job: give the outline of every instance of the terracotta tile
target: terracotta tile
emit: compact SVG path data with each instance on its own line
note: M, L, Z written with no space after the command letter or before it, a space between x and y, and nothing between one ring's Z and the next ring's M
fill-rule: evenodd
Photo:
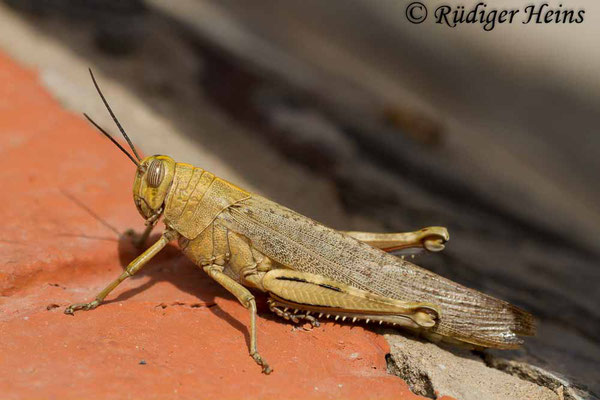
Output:
M123 398L297 398L418 399L401 379L386 373L387 342L380 336L361 327L326 323L310 332L272 317L260 295L259 349L276 371L267 377L247 354L247 310L170 245L143 272L121 285L99 309L70 316L63 314L64 307L73 302L88 301L136 255L127 238L119 237L127 228L143 229L142 221L133 204L130 194L134 171L130 162L80 117L65 111L39 84L36 74L19 66L0 53L0 180L3 184L0 238L0 391L2 398L118 399Z

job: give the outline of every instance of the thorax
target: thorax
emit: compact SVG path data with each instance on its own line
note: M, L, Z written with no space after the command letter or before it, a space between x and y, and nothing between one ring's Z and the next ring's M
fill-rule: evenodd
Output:
M234 204L250 197L250 193L222 179L207 171L189 164L177 163L172 185L166 198L164 215L165 223L189 240L193 240L209 227L222 211Z

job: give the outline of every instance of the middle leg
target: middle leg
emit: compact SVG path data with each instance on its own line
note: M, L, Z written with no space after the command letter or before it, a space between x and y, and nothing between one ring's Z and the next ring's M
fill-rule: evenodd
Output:
M206 273L236 297L244 307L250 311L250 356L254 359L256 363L262 366L262 371L266 374L272 373L272 370L268 364L260 355L257 349L256 320L257 310L254 296L250 292L250 291L227 275L222 272L223 267L218 265L212 264L213 265L208 265L203 268Z

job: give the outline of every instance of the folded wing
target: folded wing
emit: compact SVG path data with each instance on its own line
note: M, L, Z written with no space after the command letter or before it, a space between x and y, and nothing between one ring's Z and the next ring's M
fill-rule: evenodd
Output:
M535 331L534 319L529 313L511 304L456 283L321 224L260 196L253 195L248 199L244 200L229 208L223 216L229 228L249 238L255 247L273 260L292 269L322 275L354 287L398 300L434 303L441 309L440 322L429 332L484 347L515 348L524 342L518 335L533 335Z

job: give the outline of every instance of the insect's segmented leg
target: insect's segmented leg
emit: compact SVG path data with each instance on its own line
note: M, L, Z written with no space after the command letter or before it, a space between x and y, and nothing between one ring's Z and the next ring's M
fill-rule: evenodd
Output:
M417 231L401 233L379 233L365 232L347 231L343 233L387 252L395 251L412 248L423 248L432 252L437 252L443 250L445 246L444 244L449 240L449 233L445 227L427 227Z
M130 263L126 269L117 279L112 282L97 295L94 301L87 303L77 303L71 305L65 309L64 313L73 315L74 311L81 310L90 310L95 308L103 302L107 295L119 285L124 280L132 276L138 271L159 252L172 240L178 235L175 231L168 230L163 233L160 239L143 253Z
M262 367L262 371L266 374L272 373L272 370L264 359L260 355L257 349L256 320L257 311L254 297L249 290L222 272L223 267L214 264L203 267L204 271L212 278L220 284L237 298L243 306L250 311L250 356Z
M270 311L274 312L277 316L281 317L287 320L290 320L295 323L299 323L299 319L304 319L308 321L313 327L319 327L320 325L319 321L314 317L310 315L310 311L306 311L305 313L301 314L298 313L299 310L297 309L292 313L288 312L288 307L281 308L274 300L270 299L269 298L268 303Z
M284 269L276 269L266 273L262 279L262 283L266 291L270 294L273 305L295 309L294 314L301 310L307 314L310 312L319 313L319 317L325 314L329 318L332 314L336 320L350 318L353 322L357 320L374 321L422 329L433 328L439 320L440 314L439 308L434 304L423 302L408 302L382 296L341 283L327 277L310 273Z

